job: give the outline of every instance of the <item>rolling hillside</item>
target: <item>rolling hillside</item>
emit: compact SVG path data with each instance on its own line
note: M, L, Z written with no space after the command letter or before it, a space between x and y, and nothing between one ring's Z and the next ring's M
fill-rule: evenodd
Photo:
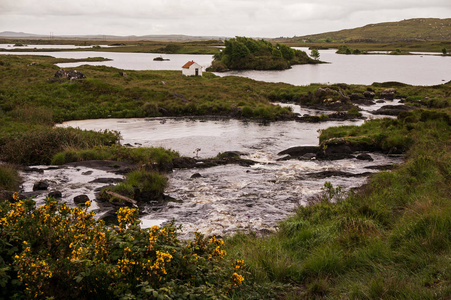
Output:
M331 42L348 42L371 43L400 42L424 42L447 41L451 41L451 18L444 19L428 18L412 19L395 22L391 22L374 24L370 24L362 27L337 31L291 38L289 42L299 42L303 41L316 42L326 41Z

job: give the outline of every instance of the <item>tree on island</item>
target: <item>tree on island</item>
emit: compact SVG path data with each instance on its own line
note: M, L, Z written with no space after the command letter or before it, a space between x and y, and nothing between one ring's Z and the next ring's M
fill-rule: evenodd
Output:
M278 70L287 69L296 64L320 63L319 61L312 59L303 51L294 49L282 44L273 44L268 41L263 40L259 40L243 37L237 37L225 41L225 49L214 56L214 60L209 70L214 71L239 70Z
M319 60L320 54L318 50L319 49L314 48L312 49L311 50L310 56L314 58L315 60Z

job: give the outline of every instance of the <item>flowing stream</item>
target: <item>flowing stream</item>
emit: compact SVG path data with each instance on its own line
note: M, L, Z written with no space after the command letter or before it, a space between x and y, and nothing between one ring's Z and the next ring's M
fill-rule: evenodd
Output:
M133 146L160 146L178 151L181 155L193 157L211 157L226 151L238 151L243 153L242 157L256 161L255 165L248 167L229 165L198 169L177 169L168 175L170 184L164 193L180 201L155 208L149 205L144 210L145 215L141 219L144 227L169 222L173 219L182 226L182 238L190 238L194 230L209 235L222 235L240 231L262 232L275 230L279 222L287 217L300 205L305 205L308 198L320 193L324 183L328 181L347 190L362 185L370 173L376 172L375 167L401 163L401 157L391 157L376 153L370 153L374 161L366 161L351 159L333 161L307 160L297 160L279 161L279 152L294 146L310 146L318 145L318 137L321 130L331 126L348 125L360 125L363 121L350 121L315 123L304 123L293 121L274 122L266 125L236 120L210 119L205 120L182 118L154 118L150 119L112 119L73 121L59 125L91 130L118 130L121 134L121 143ZM23 192L31 192L33 183L40 180L49 180L50 190L57 189L62 191L64 201L73 206L73 197L80 194L87 194L91 200L95 199L95 190L122 177L105 171L73 165L60 167L37 166L35 171L26 173L27 179L23 186ZM340 171L344 173L334 176L316 176L325 171ZM36 201L40 204L49 191L36 195ZM201 177L192 178L193 173L199 173ZM95 205L91 209L97 210L99 206Z

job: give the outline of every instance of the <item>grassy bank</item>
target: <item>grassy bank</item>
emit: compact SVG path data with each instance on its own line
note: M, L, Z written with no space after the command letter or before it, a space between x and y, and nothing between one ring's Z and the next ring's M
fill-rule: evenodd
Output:
M239 234L227 240L228 251L244 259L255 281L263 286L273 285L280 288L276 293L287 299L343 299L446 299L451 297L451 268L449 262L451 258L451 176L450 135L451 131L450 110L439 111L420 111L407 113L382 130L388 133L380 142L388 141L391 135L404 135L409 141L406 162L391 172L384 172L373 175L365 186L346 196L340 193L338 188L325 184L323 196L313 200L312 205L299 208L292 217L281 223L277 234L263 238L250 234ZM322 139L333 137L379 135L381 130L379 121L371 121L360 127L331 128L322 133ZM251 289L248 294L252 295L255 291Z

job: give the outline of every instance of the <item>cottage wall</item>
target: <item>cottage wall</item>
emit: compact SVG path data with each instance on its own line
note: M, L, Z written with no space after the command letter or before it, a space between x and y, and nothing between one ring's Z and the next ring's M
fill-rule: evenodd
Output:
M188 67L190 68L182 68L182 74L186 76L202 76L202 66L196 63L193 63L193 64Z

